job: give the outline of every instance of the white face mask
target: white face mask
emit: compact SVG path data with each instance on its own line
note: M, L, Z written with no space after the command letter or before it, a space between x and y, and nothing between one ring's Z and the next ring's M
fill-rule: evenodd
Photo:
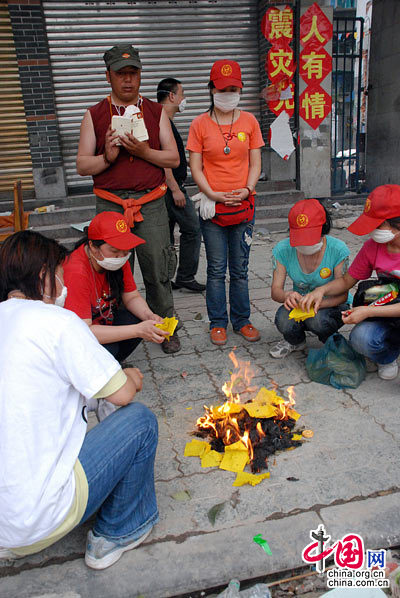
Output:
M66 287L58 276L59 275L55 275L55 277L62 286L62 289L60 295L56 297L55 301L55 305L59 306L60 307L64 307L65 302L67 295L67 287ZM51 296L46 294L42 295L47 298L51 298Z
M314 245L308 246L297 246L296 248L299 252L300 253L304 255L312 255L317 253L322 249L323 245L323 240L320 241L320 242Z
M381 229L375 229L370 235L371 238L376 242L380 244L388 243L394 239L396 235L391 231L386 229L387 230Z
M110 271L115 271L123 267L124 265L129 259L131 255L130 251L126 256L118 258L108 258L104 256L100 250L101 253L104 259L103 260L99 260L92 254L97 263L103 268Z
M213 95L214 103L217 108L223 112L230 112L236 108L240 100L240 93L236 92L232 92L218 93L218 92Z
M63 285L61 293L56 299L54 304L60 307L64 307L66 298L67 298L67 287L64 285Z
M178 109L181 114L185 109L187 102L186 98L184 98L184 100L183 98L179 104Z

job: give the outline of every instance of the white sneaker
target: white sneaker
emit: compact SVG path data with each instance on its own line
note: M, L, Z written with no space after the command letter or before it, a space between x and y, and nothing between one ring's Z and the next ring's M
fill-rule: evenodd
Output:
M145 540L152 530L152 528L138 539L123 546L114 543L101 536L95 536L91 530L88 532L85 556L85 562L88 567L99 570L104 569L112 565L119 560L123 553L132 549L140 545Z
M269 352L270 356L277 359L285 357L294 351L302 350L306 348L306 343L304 340L302 343L295 345L289 343L283 339L276 344Z
M386 364L377 364L378 366L378 376L382 379L387 380L391 380L396 378L398 374L398 365L396 361Z

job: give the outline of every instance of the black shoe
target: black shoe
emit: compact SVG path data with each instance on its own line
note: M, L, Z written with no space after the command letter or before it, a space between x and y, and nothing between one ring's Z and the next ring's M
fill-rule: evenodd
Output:
M171 282L172 289L176 290L177 289L184 288L193 292L200 293L206 290L206 285L199 283L194 279L191 281L180 281L176 282L172 281Z
M169 354L175 353L179 351L180 351L181 347L180 341L178 336L176 332L173 332L175 333L171 336L169 342L166 338L161 344L161 347L164 353Z

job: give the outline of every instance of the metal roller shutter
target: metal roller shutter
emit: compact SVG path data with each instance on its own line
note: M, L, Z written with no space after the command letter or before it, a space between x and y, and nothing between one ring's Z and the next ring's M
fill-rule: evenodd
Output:
M102 57L105 50L118 43L133 43L139 50L143 66L141 91L144 96L155 100L157 83L164 77L173 76L182 81L188 101L186 110L175 121L185 140L189 126L194 117L207 109L209 102L207 86L210 67L215 60L226 57L237 60L241 65L245 87L240 106L260 117L257 0L209 0L84 2L51 0L43 2L52 68L64 161L69 188L91 183L91 178L78 176L75 165L80 123L86 108L108 95L109 87L105 79L105 67Z
M11 191L15 180L21 179L24 191L33 189L33 182L32 165L27 127L17 61L8 7L6 2L0 0L0 192Z

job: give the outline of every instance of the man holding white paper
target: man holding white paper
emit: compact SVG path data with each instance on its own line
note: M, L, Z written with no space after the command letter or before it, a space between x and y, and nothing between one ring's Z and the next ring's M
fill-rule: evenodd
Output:
M82 122L77 161L77 172L83 176L93 175L97 214L104 211L119 211L124 214L136 235L146 240L146 244L137 248L136 252L146 288L146 300L152 310L164 317L171 317L173 313L173 300L170 280L173 276L176 266L175 250L170 243L168 216L165 204L166 187L164 168L175 168L179 163L179 156L168 116L159 104L142 97L139 92L142 66L137 50L131 44L120 44L105 52L104 59L107 68L106 77L112 89L109 96L87 110ZM170 341L162 344L163 352L172 353L180 350L179 339L175 333ZM112 122L122 131L128 132L119 134L113 127ZM131 134L130 130L138 132L139 138Z

